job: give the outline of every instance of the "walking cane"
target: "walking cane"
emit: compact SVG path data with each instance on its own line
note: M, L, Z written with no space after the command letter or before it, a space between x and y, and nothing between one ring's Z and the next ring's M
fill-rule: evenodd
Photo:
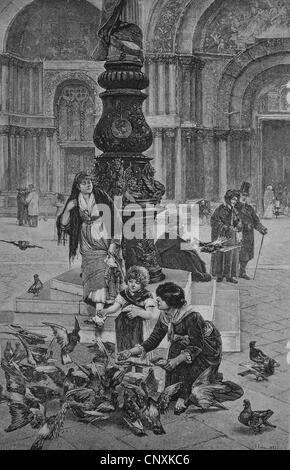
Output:
M256 274L259 262L260 257L263 244L264 239L264 235L262 235L262 239L261 242L258 256L255 270L253 278L254 281Z

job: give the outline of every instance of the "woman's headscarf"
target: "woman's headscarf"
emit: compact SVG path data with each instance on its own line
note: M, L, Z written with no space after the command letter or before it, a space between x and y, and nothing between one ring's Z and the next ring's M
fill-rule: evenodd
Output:
M65 245L67 240L67 236L69 236L69 259L73 260L77 253L78 246L80 241L80 235L82 223L79 210L79 196L80 192L79 185L84 179L89 178L93 181L91 174L88 172L82 171L75 176L70 195L61 214L60 214L57 219L58 243ZM103 191L97 188L93 184L93 188L92 192L95 198L96 204L100 204L109 205L111 212L111 229L113 234L114 226L114 205L112 199ZM70 211L70 223L65 227L61 224L61 218L69 203L72 199L77 201L77 206Z
M240 196L239 191L231 189L228 189L224 197L226 203L229 204L230 204L231 198L232 200L235 196L238 200Z

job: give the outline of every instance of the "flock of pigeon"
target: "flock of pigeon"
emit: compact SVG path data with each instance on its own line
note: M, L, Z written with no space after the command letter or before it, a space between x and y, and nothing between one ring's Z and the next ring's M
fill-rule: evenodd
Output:
M12 421L4 431L11 432L29 425L37 432L31 450L41 450L46 441L57 438L61 433L68 411L74 414L76 418L83 422L92 424L109 418L110 413L119 413L127 426L138 436L145 436L149 430L158 435L165 433L161 418L180 389L181 382L167 387L161 393L157 390L159 383L155 376L153 367L164 367L166 360L159 358L152 359L151 365L143 364L149 369L147 374L133 372L134 358L122 362L115 360L115 344L108 342L104 343L98 336L93 344L86 347L93 355L91 361L83 366L77 363L70 357L80 340L80 326L76 316L74 328L70 333L61 325L45 322L44 325L50 327L53 333L53 340L48 344L46 336L29 331L16 324L10 325L11 331L5 332L15 337L15 344L7 340L1 361L6 381L6 387L0 386L0 403L7 403ZM222 402L239 399L244 393L242 388L232 382L223 380L222 373L212 381L212 368L203 372L193 385L187 405L194 405L202 411L208 411L213 407L220 409L226 409ZM272 375L279 364L257 349L253 341L250 345L250 358L253 363L241 376L253 374L257 380L267 380L267 376ZM273 410L253 411L249 400L244 400L244 408L238 418L240 423L251 428L255 434L261 432L263 426L275 427L267 421L273 415ZM58 407L55 414L48 416L48 408L52 401ZM60 362L54 358L55 342L60 345Z

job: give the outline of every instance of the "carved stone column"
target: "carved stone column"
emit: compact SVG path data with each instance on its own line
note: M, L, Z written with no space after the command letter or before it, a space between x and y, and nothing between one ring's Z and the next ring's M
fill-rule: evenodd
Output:
M196 158L194 144L194 129L189 128L184 128L181 130L182 148L182 155L184 155L185 165L184 163L185 171L185 177L183 183L185 187L185 199L193 199L197 196L196 185Z
M38 112L39 114L43 114L43 67L42 65L38 67L38 89L39 93L38 100Z
M217 176L218 170L218 161L215 154L215 146L213 130L209 129L204 130L203 146L204 168L204 195L206 199L213 200L217 196L218 186Z
M164 174L162 152L163 154L162 142L163 128L154 128L152 129L153 135L153 148L154 162L153 162L156 173L156 178L164 183L166 182Z
M196 79L195 88L195 119L197 123L200 127L203 123L203 88L202 71L206 63L199 59L197 59L196 64L196 68L195 81Z
M53 182L54 166L52 149L53 145L53 139L54 133L57 131L54 129L47 129L46 132L46 148L47 168L47 192L51 192L53 190L52 185L53 187Z
M9 76L8 65L8 61L2 59L2 68L1 75L2 73L1 81L1 85L2 105L2 110L3 112L7 111L8 107L7 105L8 99L8 82Z
M9 176L9 185L10 189L15 190L17 186L18 176L18 172L16 156L16 137L14 132L11 132L9 137L10 141L9 152L10 167Z
M218 190L219 199L222 200L224 199L224 196L228 188L227 168L228 166L228 146L227 142L229 131L227 130L215 130L215 136L218 142L219 164L219 192Z
M201 126L202 120L202 86L201 71L204 64L200 59L192 56L181 56L179 59L179 82L180 96L179 100L180 104L180 115L184 123L194 123Z
M29 71L29 114L34 114L34 96L33 79L33 68L30 68Z
M133 23L138 25L141 26L141 22L142 20L141 15L141 11L139 3L139 0L125 0L124 9L123 13L122 11L121 19L130 23Z
M146 63L148 64L149 78L151 86L148 90L149 98L148 115L161 115L176 114L176 86L177 66L178 56L174 54L149 54L146 58Z
M175 199L178 201L182 201L183 197L183 189L182 184L183 178L182 157L183 159L182 153L179 148L179 129L167 128L164 131L164 150L163 148L164 169L166 173L166 194L167 198L171 200Z
M8 148L9 130L9 126L0 126L0 187L2 191L5 190L3 191L10 189L9 186L9 161Z

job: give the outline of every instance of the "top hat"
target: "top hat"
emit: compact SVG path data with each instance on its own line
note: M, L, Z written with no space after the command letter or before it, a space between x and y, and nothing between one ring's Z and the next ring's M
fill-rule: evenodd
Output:
M251 187L250 183L246 182L243 182L241 186L240 193L245 195L249 196L250 192L250 185Z

